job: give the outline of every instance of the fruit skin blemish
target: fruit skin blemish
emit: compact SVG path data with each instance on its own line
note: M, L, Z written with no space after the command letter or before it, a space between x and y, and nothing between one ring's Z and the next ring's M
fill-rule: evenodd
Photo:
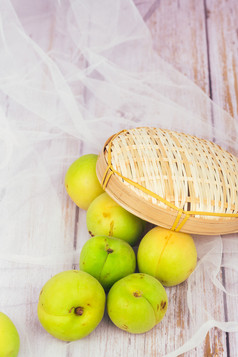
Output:
M95 236L97 237L90 238L84 245L81 251L79 264L80 270L85 271L95 277L102 285L107 292L115 282L128 275L135 272L136 266L136 257L133 248L126 242L118 238L103 236Z
M137 334L146 332L150 330L163 319L167 310L168 302L166 291L161 283L155 278L149 275L141 273L134 273L120 280L113 285L108 294L107 303L107 308L108 314L113 323L119 328L128 332Z
M127 211L116 202L105 192L99 196L92 202L87 211L87 218L86 216L87 226L88 230L92 236L101 235L110 236L118 238L124 240L128 243L133 246L137 244L143 233L145 223L143 220Z

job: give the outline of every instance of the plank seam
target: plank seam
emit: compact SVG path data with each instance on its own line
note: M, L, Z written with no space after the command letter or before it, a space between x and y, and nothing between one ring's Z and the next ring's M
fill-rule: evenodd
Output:
M149 9L146 13L143 18L145 22L148 21L153 14L156 10L158 7L160 3L160 0L156 0Z

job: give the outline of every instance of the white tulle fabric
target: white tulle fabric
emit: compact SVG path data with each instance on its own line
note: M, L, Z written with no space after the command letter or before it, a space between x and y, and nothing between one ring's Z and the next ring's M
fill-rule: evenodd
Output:
M38 285L50 277L43 271L47 267L53 267L52 272L78 264L80 242L75 250L71 245L72 237L67 237L66 204L63 182L65 171L71 162L83 153L99 153L107 138L121 129L139 126L156 126L181 131L211 140L238 156L238 145L235 139L238 134L238 122L216 105L195 85L158 56L154 51L151 35L137 9L131 0L25 1L16 1L1 0L0 5L0 230L1 247L0 254L1 277L0 309L11 313L14 305L19 317L18 324L25 342L21 354L29 357L34 349L31 345L31 325L26 323L26 333L20 325L22 306L32 304L33 314L38 297ZM238 331L238 317L224 313L224 319L217 318L215 309L207 310L209 297L205 287L212 284L219 301L232 304L237 303L237 277L238 239L235 234L225 237L195 237L199 259L197 267L182 289L187 289L187 306L190 318L189 330L185 327L172 350L166 342L161 344L161 355L176 356L201 344L210 328L217 327L225 331ZM87 237L83 212L80 219L78 239L83 236ZM224 276L232 276L234 284L226 285ZM78 154L68 149L71 145L78 146ZM14 286L18 287L18 296L11 297ZM46 345L52 343L44 334ZM28 295L25 291L28 286L32 291Z

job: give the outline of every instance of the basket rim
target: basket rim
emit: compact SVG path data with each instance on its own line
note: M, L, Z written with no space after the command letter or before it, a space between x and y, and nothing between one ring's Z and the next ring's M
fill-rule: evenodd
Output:
M223 222L225 218L229 218L229 222L236 221L238 217L238 213L231 213L217 212L186 210L178 207L152 191L134 181L129 178L124 176L113 167L112 160L112 146L115 139L121 134L126 132L130 133L131 130L142 129L154 129L158 130L160 128L152 127L148 127L139 127L130 129L126 129L122 130L108 138L103 147L101 155L104 159L104 167L106 164L106 168L103 175L100 179L103 189L107 191L107 187L110 180L112 176L117 177L118 182L125 181L131 185L142 191L150 196L163 203L167 206L167 211L176 212L176 218L170 230L180 231L189 219L193 219L197 220L198 218L207 222L206 216L216 217L216 224L220 218ZM209 142L209 140L203 139L187 134L181 133L187 136L193 137L197 139ZM171 130L165 129L161 129L163 130L176 133L176 132ZM218 144L212 143L219 148L224 151Z

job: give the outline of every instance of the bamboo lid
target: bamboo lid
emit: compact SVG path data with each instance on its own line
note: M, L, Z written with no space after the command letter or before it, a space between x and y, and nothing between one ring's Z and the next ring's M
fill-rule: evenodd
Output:
M238 158L224 150L212 142L182 133L156 128L144 127L121 131L107 140L97 162L97 175L104 189L114 200L128 211L141 218L156 225L177 231L196 234L212 235L238 232L238 187L237 183L238 163Z

